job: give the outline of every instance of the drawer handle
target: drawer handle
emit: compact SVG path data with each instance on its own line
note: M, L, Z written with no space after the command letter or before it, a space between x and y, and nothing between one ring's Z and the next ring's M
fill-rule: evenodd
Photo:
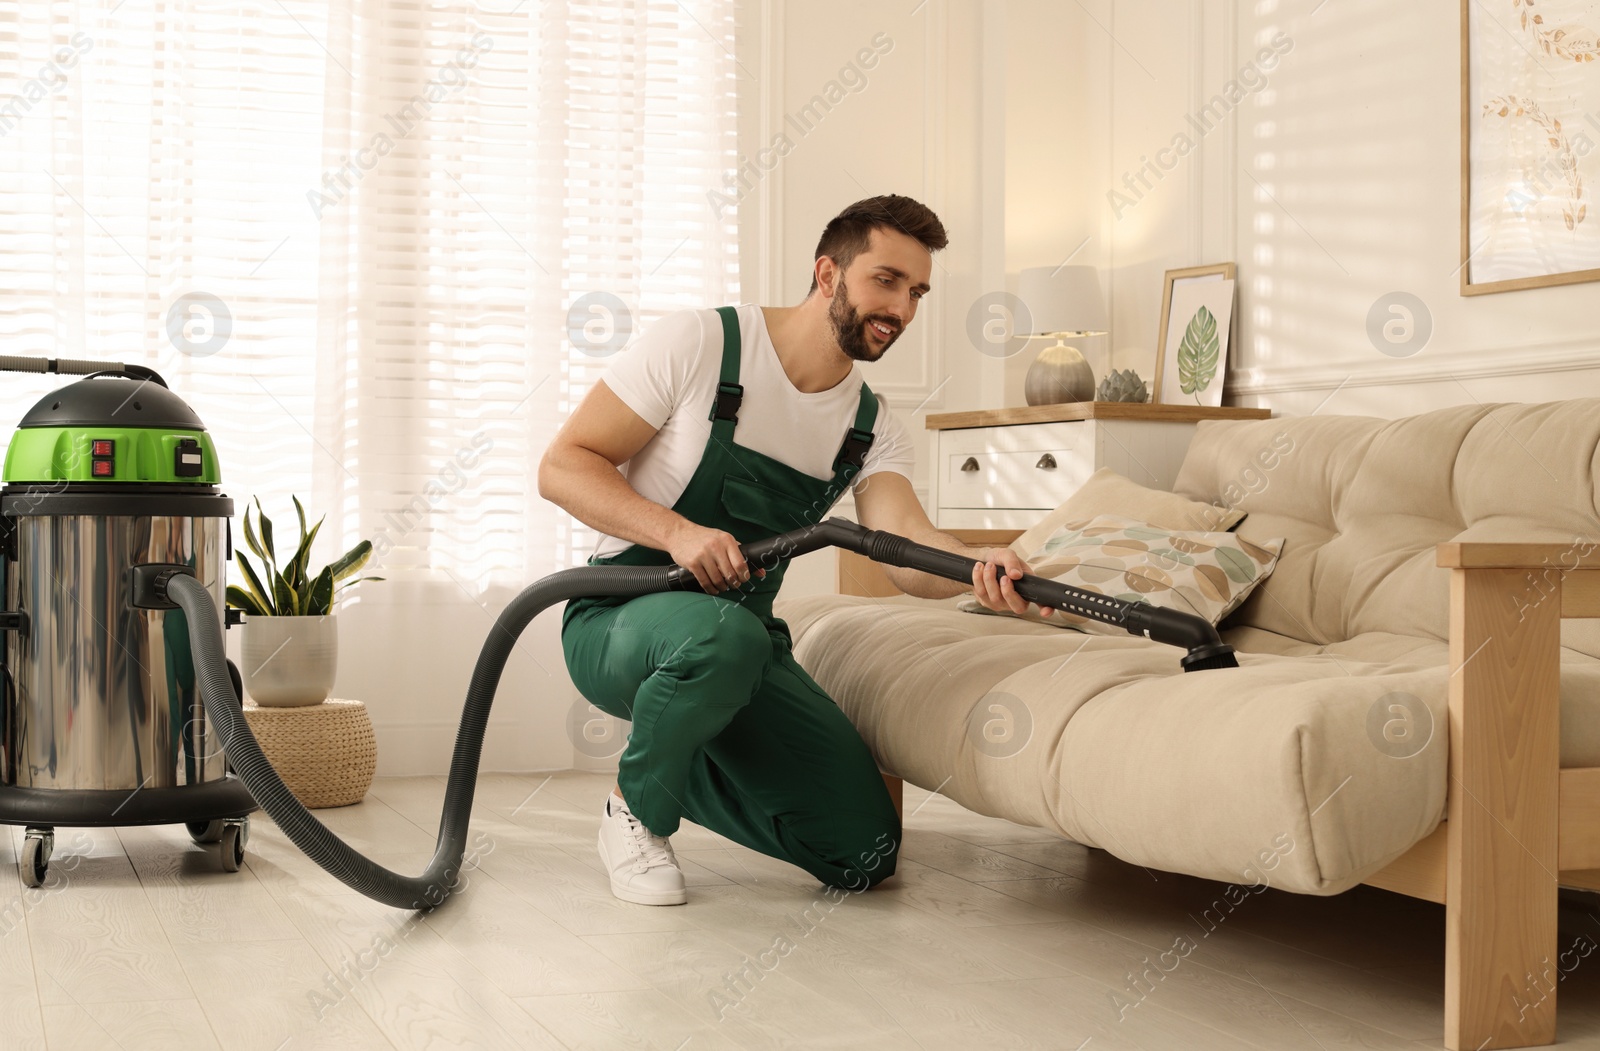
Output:
M960 470L964 472L971 472L979 470L979 464L975 457L969 456L961 465Z
M1039 469L1055 469L1057 466L1057 462L1051 453L1045 453L1034 466Z

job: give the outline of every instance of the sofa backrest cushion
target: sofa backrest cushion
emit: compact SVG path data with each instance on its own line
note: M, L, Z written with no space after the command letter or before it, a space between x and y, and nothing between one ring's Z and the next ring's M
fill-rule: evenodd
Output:
M1360 417L1287 417L1263 421L1212 421L1199 424L1174 487L1179 494L1247 511L1237 533L1253 541L1287 538L1275 572L1224 625L1256 627L1310 643L1329 644L1374 631L1439 640L1448 639L1449 572L1436 566L1436 545L1451 540L1541 542L1587 550L1600 543L1596 504L1596 453L1600 446L1600 398L1564 402L1461 406L1395 420ZM1600 621L1577 621L1564 624L1563 643L1600 657ZM1530 601L1542 593L1530 573Z

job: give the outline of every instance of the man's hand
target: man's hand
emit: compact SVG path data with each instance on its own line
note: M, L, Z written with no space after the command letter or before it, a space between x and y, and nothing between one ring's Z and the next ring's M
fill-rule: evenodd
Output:
M750 570L740 550L738 541L728 532L703 527L683 518L682 524L673 535L668 550L675 563L692 571L703 590L710 594L739 587L750 579ZM765 569L756 569L757 576L765 577Z
M978 601L987 608L999 612L1010 612L1020 615L1026 613L1031 603L1016 592L1012 581L1031 571L1029 566L1008 547L990 548L984 555L985 560L975 565L973 573L973 591ZM1039 606L1040 614L1047 617L1053 614L1052 607ZM1003 576L998 573L999 566L1006 570Z

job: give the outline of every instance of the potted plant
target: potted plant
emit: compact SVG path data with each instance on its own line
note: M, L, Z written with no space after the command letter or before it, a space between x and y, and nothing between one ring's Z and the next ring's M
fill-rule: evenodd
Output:
M380 577L352 577L371 559L372 543L365 540L313 575L308 569L311 549L325 517L308 529L305 512L297 497L292 497L299 524L299 539L292 555L280 565L275 549L272 523L255 500L255 522L248 507L244 519L245 544L261 563L260 573L242 549L235 556L245 584L227 586L227 604L246 613L242 646L242 675L247 692L259 706L288 707L321 704L331 693L337 668L337 623L332 613L335 601L345 589L361 581L384 579Z

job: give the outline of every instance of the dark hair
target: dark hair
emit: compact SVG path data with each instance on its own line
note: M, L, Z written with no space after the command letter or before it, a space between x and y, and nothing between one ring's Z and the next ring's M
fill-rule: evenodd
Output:
M846 270L854 258L869 247L871 232L876 229L892 229L912 237L931 253L945 248L949 244L945 229L933 210L911 198L892 194L860 200L848 206L828 223L817 245L814 260L826 256L832 258L841 271ZM817 282L814 274L808 296L817 290Z

